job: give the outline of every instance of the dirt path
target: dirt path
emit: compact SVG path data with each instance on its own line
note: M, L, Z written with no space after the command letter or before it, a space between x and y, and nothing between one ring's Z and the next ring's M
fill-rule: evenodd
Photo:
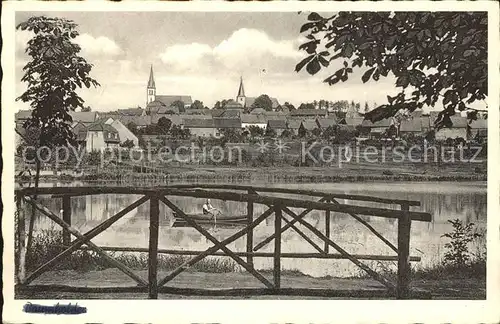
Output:
M51 271L44 274L32 283L32 285L68 285L80 287L121 287L134 286L134 282L117 269L108 269L101 271L93 271L81 273L67 270L59 271ZM167 285L170 287L183 288L223 289L238 288L262 288L263 284L248 273L225 273L219 274L195 272L184 272ZM485 280L467 279L446 280L419 280L412 283L413 287L418 290L426 290L430 292L433 299L486 299L486 287ZM281 280L281 288L304 288L352 290L365 290L378 291L385 290L383 286L375 280L368 279L332 278L314 278L303 275L295 275L283 274ZM94 293L28 292L17 289L15 298L24 299L146 299L148 294L140 293ZM235 297L200 297L160 294L159 299L325 299L321 297L257 296ZM141 270L136 273L143 278L147 278L147 270ZM272 280L272 274L264 273L265 278ZM162 278L169 272L160 272L158 277Z

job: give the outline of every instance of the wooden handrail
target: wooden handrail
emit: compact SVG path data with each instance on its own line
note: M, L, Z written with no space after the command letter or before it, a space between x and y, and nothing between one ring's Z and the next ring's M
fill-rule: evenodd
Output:
M180 185L150 187L133 187L136 191L152 191L150 190L163 191L169 189L221 189L243 191L249 191L273 193L280 193L302 195L314 197L327 197L350 200L372 202L395 205L408 204L408 206L421 206L419 201L383 198L364 195L359 195L343 194L313 190L293 189L276 187L278 188L259 187L255 186L239 185L213 184L182 184ZM115 193L113 188L122 188L129 189L132 187L77 187L82 190L75 192L66 192L62 191L56 192L44 191L47 193L36 193L39 194L54 194L63 196L66 195L83 195L103 193ZM87 191L83 188L93 188L96 190ZM25 189L16 189L20 191ZM51 188L43 188L47 190Z
M240 190L244 191L251 190L259 192L280 193L303 195L317 197L322 197L326 196L340 199L364 201L375 202L387 204L396 204L394 205L407 204L410 206L421 206L419 201L383 198L364 195L358 195L344 194L321 191L313 190L295 189L276 187L265 187L242 185L216 184L181 184L177 185L167 186L171 188L188 189L194 189L198 188L203 189L219 189Z
M294 208L310 208L314 209L352 214L374 216L398 219L406 215L406 212L399 210L342 204L333 204L286 198L265 196L253 194L208 190L188 190L165 187L147 188L125 187L43 187L41 188L25 188L16 190L16 194L25 195L49 195L53 194L62 195L80 195L103 194L125 194L173 196L178 196L198 198L210 198L228 201L247 202L252 202L267 205L281 205ZM409 214L411 219L417 221L431 221L430 213L410 211Z

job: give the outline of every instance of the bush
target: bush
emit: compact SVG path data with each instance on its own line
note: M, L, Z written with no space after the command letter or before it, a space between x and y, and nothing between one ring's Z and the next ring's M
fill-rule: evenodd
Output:
M448 220L448 222L452 224L453 228L453 232L444 234L442 236L450 239L451 241L445 244L446 251L444 256L444 260L445 264L451 264L459 266L465 265L469 262L471 258L471 254L469 250L469 244L477 238L481 237L482 235L474 231L474 223L469 223L465 226L460 219L456 219L454 220Z
M129 139L125 141L120 144L121 147L128 148L133 148L135 146L133 141Z

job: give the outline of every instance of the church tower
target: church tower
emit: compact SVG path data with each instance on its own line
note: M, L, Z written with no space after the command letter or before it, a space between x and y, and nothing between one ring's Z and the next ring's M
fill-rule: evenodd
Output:
M147 87L147 98L146 107L150 102L155 101L156 91L155 83L153 73L153 69L151 64L149 80Z
M236 102L240 104L244 107L245 107L246 99L244 90L243 81L242 77L240 77L240 83L238 93L236 98Z

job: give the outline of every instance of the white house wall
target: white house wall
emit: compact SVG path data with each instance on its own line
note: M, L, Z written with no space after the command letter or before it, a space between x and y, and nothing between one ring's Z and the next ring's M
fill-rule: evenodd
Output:
M243 123L242 121L242 128L249 128L251 126L256 126L260 128L265 129L267 125L267 123Z
M105 149L106 148L106 144L104 138L104 133L101 131L89 131L87 132L86 143L86 149L88 152L97 151L101 151Z
M127 140L131 140L134 144L134 146L138 146L138 138L124 125L119 121L118 120L114 120L110 125L117 130L120 140L121 144Z

